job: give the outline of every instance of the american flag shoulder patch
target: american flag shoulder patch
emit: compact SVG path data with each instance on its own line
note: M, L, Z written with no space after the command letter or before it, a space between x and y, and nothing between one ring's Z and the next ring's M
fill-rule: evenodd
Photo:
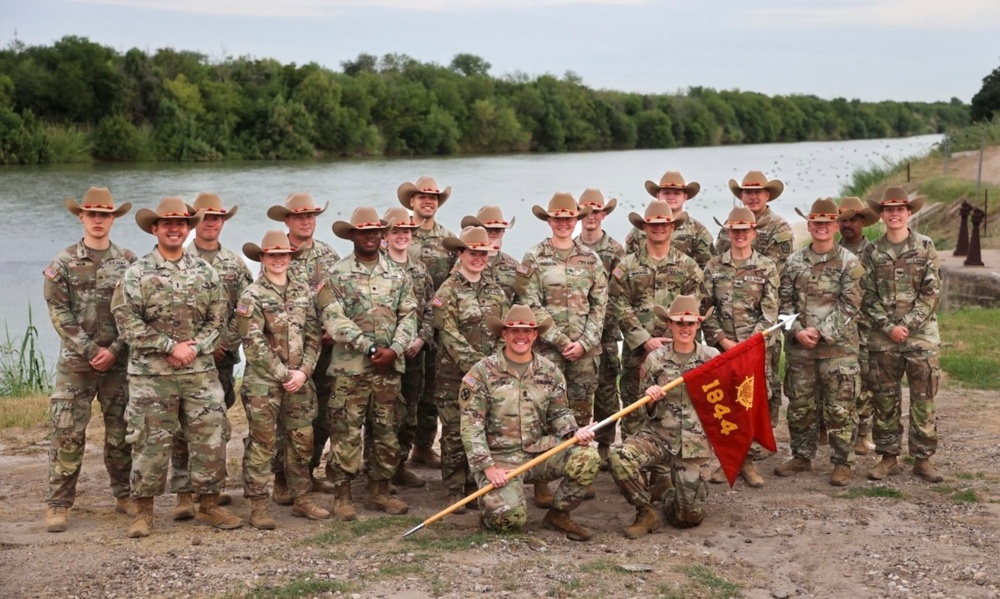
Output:
M51 280L55 280L58 275L58 270L54 266L50 265L43 272L44 276Z
M435 296L431 302L432 306L437 307L435 308L440 308L444 305L444 301L441 297L437 296Z
M467 374L462 380L465 385L471 388L475 388L478 384L478 380L473 376L471 374Z
M619 280L624 276L624 272L621 268L616 266L613 270L612 272L612 276Z
M236 308L236 314L239 316L246 317L251 315L252 311L252 304L240 302Z
M520 275L527 276L531 274L533 270L531 266L525 264L521 264L517 266L516 272Z

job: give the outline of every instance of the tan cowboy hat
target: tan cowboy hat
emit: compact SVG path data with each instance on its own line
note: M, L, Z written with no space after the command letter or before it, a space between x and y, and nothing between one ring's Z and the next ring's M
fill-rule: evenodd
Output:
M879 221L880 217L876 212L866 205L857 197L850 196L842 198L839 206L839 210L844 211L850 209L855 211L855 216L860 215L864 217L863 227L867 227L872 225Z
M207 214L219 215L225 222L230 219L238 212L238 206L235 205L227 211L222 205L222 201L218 195L213 193L202 192L197 195L193 204L193 208L197 211L203 211Z
M450 195L451 191L450 185L442 191L433 177L419 177L415 183L405 182L400 185L397 190L397 196L401 204L408 209L412 209L411 200L413 196L418 193L423 193L438 196L438 200L439 206L444 204Z
M193 228L201 222L203 215L187 204L180 197L165 197L160 200L155 211L144 208L137 211L135 219L140 229L152 235L152 227L158 219L187 219L189 227Z
M880 215L884 206L908 206L910 210L911 214L918 212L924 204L926 198L920 197L911 199L904 188L895 186L886 188L880 201L867 200L868 206L875 212Z
M413 222L411 213L407 210L401 207L390 207L384 212L382 220L389 222L393 222L393 228L408 229L415 229L420 226Z
M734 179L730 179L729 184L729 188L735 197L741 198L741 191L745 189L765 189L770 193L769 201L776 200L782 193L784 189L784 185L782 181L776 179L770 180L760 171L750 171L744 177L741 183L737 183Z
M569 192L556 192L549 201L548 208L544 209L538 205L532 206L532 213L539 219L545 221L552 217L574 217L579 220L588 215L592 210L590 206L584 207L578 206L577 202Z
M753 212L748 208L744 206L740 206L733 209L729 214L725 222L719 222L717 218L713 217L716 223L724 229L733 230L756 229L756 221Z
M659 305L655 305L653 309L655 315L664 321L685 322L701 322L706 318L713 313L714 309L710 307L704 314L700 314L700 308L699 303L694 295L678 295L673 300L669 308L665 308Z
M683 211L674 216L671 209L665 202L654 200L647 206L644 216L641 216L637 213L633 212L629 214L628 219L636 228L642 229L645 224L668 223L672 223L676 226L683 224L687 219L687 214Z
M795 212L810 222L837 222L850 219L855 215L855 211L852 209L841 210L832 198L818 198L812 205L808 214L803 214L796 206Z
M515 223L516 217L511 217L510 221L505 220L500 206L490 205L481 207L475 216L467 216L462 219L460 224L463 228L471 226L477 226L489 229L509 229L513 227Z
M536 316L528 306L520 304L515 304L499 319L493 316L488 316L486 320L486 325L490 332L497 338L501 337L503 328L515 328L536 329L541 336L553 323L551 316L546 316L542 322L536 323Z
M90 187L83 196L81 205L71 198L65 198L65 205L67 210L75 216L79 216L82 211L88 211L104 213L108 213L116 218L121 216L128 212L132 206L130 202L126 202L116 209L114 206L114 200L108 188L104 187Z
M673 171L667 171L661 178L658 184L648 179L645 183L645 187L648 193L655 198L661 189L679 189L685 191L689 200L698 194L700 190L700 184L697 182L686 183L683 177L679 172Z
M597 212L602 211L606 214L610 214L615 208L617 204L617 199L613 198L605 204L605 199L602 192L598 189L594 188L587 188L581 195L579 201L580 207L591 207L593 212Z
M475 226L469 226L463 228L458 237L447 237L442 242L443 247L450 251L467 250L473 250L490 251L496 248L490 243L486 228Z
M334 222L332 228L335 235L340 238L350 240L351 238L351 231L358 230L385 230L395 225L394 221L386 221L379 218L376 209L369 207L359 207L353 211L350 218L350 222L340 221Z
M256 262L260 262L261 254L288 254L293 258L297 257L302 251L294 248L291 244L287 236L283 231L277 230L269 230L264 235L260 245L249 242L242 245L242 251L247 258Z
M286 216L291 214L312 213L318 216L324 212L328 207L329 201L321 208L318 207L309 193L301 192L289 194L286 199L284 205L276 205L269 208L266 215L272 220L280 222L284 222Z

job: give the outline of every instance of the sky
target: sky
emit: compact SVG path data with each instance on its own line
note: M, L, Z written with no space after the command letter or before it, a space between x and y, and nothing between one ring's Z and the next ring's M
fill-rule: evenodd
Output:
M954 96L967 103L982 86L982 79L1000 65L1000 0L507 0L0 0L0 47L17 40L29 45L48 45L66 35L82 36L124 52L134 46L151 53L164 47L202 52L215 62L229 56L250 56L300 64L314 62L335 70L361 54L403 53L421 61L446 65L459 53L476 54L490 63L492 76L576 73L588 87L646 93L675 93L693 86L761 92L768 95L809 94L828 99L839 97L869 101L948 101Z

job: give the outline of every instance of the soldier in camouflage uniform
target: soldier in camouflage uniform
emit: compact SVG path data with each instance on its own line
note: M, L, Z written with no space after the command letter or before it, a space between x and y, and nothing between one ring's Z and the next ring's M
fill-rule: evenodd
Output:
M218 195L211 193L199 193L193 205L194 209L203 213L202 221L197 225L193 242L186 247L186 252L207 261L220 276L227 301L227 318L220 341L213 356L223 390L227 410L235 403L234 368L240 361L239 349L240 335L236 327L235 310L236 304L243 291L253 280L250 270L238 255L220 244L219 238L225 223L237 213L238 206L225 210ZM195 512L190 481L188 470L189 453L186 441L181 434L174 438L171 460L171 491L177 495L177 501L172 516L176 521L194 518ZM220 506L231 503L230 496L224 493L220 495Z
M438 411L442 426L441 442L442 480L451 503L459 501L467 492L467 485L472 481L461 435L461 410L458 402L459 390L463 376L478 362L496 351L498 340L486 328L486 317L500 317L507 311L509 304L505 293L495 280L485 274L492 245L486 230L480 227L465 227L459 238L446 238L444 242L446 248L457 253L459 262L455 271L439 288L432 301L438 345L436 375ZM465 512L464 505L455 512Z
M730 192L754 213L756 224L756 237L752 246L756 252L772 260L777 268L780 275L786 260L792 253L794 241L792 230L788 222L769 209L768 202L776 200L782 193L785 185L779 180L768 180L761 171L749 171L740 184L731 179L729 183ZM768 348L768 372L769 404L772 427L777 426L782 400L781 382L778 375L781 352L781 343L772 343ZM716 252L720 255L730 249L729 231L724 228L719 232L716 244Z
M419 177L415 183L404 182L397 189L398 200L404 207L413 211L414 219L420 226L413 232L413 242L409 250L412 257L423 263L432 279L434 291L450 276L455 259L454 254L444 249L442 243L446 237L455 237L453 233L436 221L437 212L450 196L451 186L442 190L432 177ZM417 424L410 461L434 468L441 467L441 459L433 447L438 430L438 415L435 400L435 377L436 349L432 343L424 349L423 386L418 407Z
M188 441L190 478L193 491L201 496L196 519L222 529L238 528L242 522L217 504L226 476L226 445L231 432L213 355L227 319L227 304L219 276L205 261L184 252L183 244L190 230L203 218L179 198L162 198L155 211L142 208L135 216L140 229L157 237L155 249L127 269L113 295L112 309L120 334L129 345L129 370L128 441L132 443L131 491L139 512L127 531L129 538L149 536L153 524L153 497L164 492L173 437L180 431Z
M61 344L50 408L52 430L50 438L47 509L45 520L47 532L66 531L69 510L74 503L94 396L98 399L104 419L104 458L118 512L135 515L135 506L129 496L129 474L131 467L131 449L126 440L125 411L128 400L125 366L127 347L117 332L110 308L111 293L124 271L136 259L133 253L112 243L109 236L116 218L128 212L132 205L126 202L116 209L109 189L92 187L83 195L83 206L68 197L65 203L68 211L79 219L83 228L83 239L59 253L44 271L44 294L52 324L60 338Z
M870 330L867 316L862 309L857 319L860 343L859 350L859 363L861 375L861 391L858 395L856 405L859 420L854 447L856 455L867 455L874 447L872 443L871 414L871 393L868 383L868 351L867 347ZM851 209L855 211L855 215L849 219L840 222L840 235L839 245L861 258L869 242L863 233L863 228L871 226L879 221L879 215L856 197L845 197L840 201L839 210L844 211Z
M286 224L290 243L302 252L291 263L288 276L308 282L313 296L323 284L335 265L340 260L338 253L328 244L314 237L318 217L327 209L329 201L321 209L307 192L290 193L283 205L271 206L267 212L269 219ZM310 473L319 465L324 447L330 435L326 416L329 402L333 390L332 383L333 379L328 373L332 352L332 340L324 332L319 358L312 376L317 398L317 415L313 422L314 446L310 466ZM293 500L288 492L286 482L278 471L275 476L273 495L276 502L283 505L291 504ZM332 493L333 487L327 482L313 477L313 491Z
M417 333L416 302L408 274L379 252L384 230L394 224L380 220L374 208L363 207L354 210L349 222L337 221L332 227L336 236L352 241L355 251L337 264L317 297L317 306L326 331L334 341L333 354L329 373L334 376L334 391L327 414L331 433L331 451L326 467L327 478L335 487L334 515L341 520L354 520L357 516L351 499L350 483L362 467L362 428L367 420L372 429L373 445L368 463L368 507L392 514L404 514L408 504L390 495L389 484L401 460L398 440L400 383L405 367L404 351L413 343Z
M642 420L641 426L611 455L611 473L623 495L636 509L635 521L625 531L626 538L638 538L658 529L661 521L652 506L655 495L651 493L641 475L641 469L656 466L669 466L671 482L663 498L664 515L669 523L679 529L698 526L704 518L707 486L700 476L700 468L709 461L713 453L685 386L681 385L666 394L661 388L686 372L703 364L720 354L717 350L696 342L698 327L704 317L699 314L698 298L692 295L677 295L667 310L659 305L653 307L654 316L666 322L672 340L650 353L643 364L641 385L654 402L637 411Z
M940 374L938 355L940 340L936 315L941 289L940 263L932 240L908 228L909 218L923 206L923 198L910 200L903 187L889 187L878 203L869 200L868 205L881 214L887 233L869 245L862 257L866 272L864 280L864 309L871 327L869 342L869 382L872 394L874 442L882 460L867 474L870 479L880 480L899 472L897 457L901 451L903 427L901 421L901 381L905 372L909 389L909 452L915 459L913 473L929 482L940 482L944 477L930 460L937 448L935 400Z
M568 398L576 421L584 426L591 422L602 348L601 341L607 301L607 279L601 259L595 252L572 238L576 223L591 212L590 207L580 208L570 193L555 193L546 208L535 205L532 210L537 219L548 221L553 236L528 250L518 270L516 286L518 301L531 307L539 322L549 315L555 324L540 335L541 340L536 351L554 363L568 381ZM543 481L534 488L536 505L550 507L552 497Z
M835 466L828 482L836 487L850 484L855 455L853 449L854 435L857 422L856 397L861 392L859 367L857 358L859 341L856 321L862 298L861 279L865 270L855 255L837 245L834 240L838 221L851 218L854 214L851 209L840 213L834 199L816 199L807 215L795 209L806 221L813 243L791 255L782 271L779 292L780 312L799 315L786 335L786 356L785 389L789 398L788 421L792 458L773 470L780 477L810 470L815 456L819 429L817 412L822 411L829 435L830 459Z
M778 289L780 281L776 266L771 260L755 251L752 246L756 235L754 214L743 206L732 209L725 223L715 222L727 230L733 247L709 261L705 268L706 304L714 309L705 319L702 328L706 342L724 352L741 342L775 324L778 316ZM764 483L763 477L757 472L752 460L746 459L739 476L751 487L761 487ZM719 484L728 481L720 466L712 475L711 482Z
M704 225L689 215L686 221L677 225L671 236L671 246L694 260L702 270L715 252L712 236ZM658 183L648 180L644 183L648 193L657 200L666 202L674 214L681 213L686 202L696 196L700 190L700 184L696 182L686 183L680 172L668 171L663 175ZM641 227L634 227L626 239L626 254L638 253L643 246L645 233Z
M618 379L621 372L620 347L622 337L613 305L609 300L606 309L601 341L602 350L597 387L595 392L593 416L595 421L601 421L617 412L621 406L618 384ZM592 208L590 214L582 219L582 230L576 241L590 248L601 258L606 276L610 276L611 272L625 255L623 246L603 230L603 221L616 207L617 199L613 198L606 203L601 190L588 188L580 195L580 206ZM612 424L601 429L595 433L602 470L607 470L610 448L616 437L616 427Z
M538 483L563 478L543 522L544 527L563 533L571 540L588 541L593 534L572 520L568 513L580 505L599 468L599 455L590 445L595 435L587 428L578 428L567 400L566 381L560 369L531 348L536 339L553 324L547 314L542 322L536 322L536 315L527 306L515 305L501 318L487 317L487 326L493 335L504 340L504 349L477 362L463 379L460 393L462 442L479 487L491 484L497 487L480 498L481 522L488 529L500 531L519 530L527 520L523 482ZM578 443L515 478L509 478L509 472L572 435Z
M503 238L507 230L513 227L515 222L515 217L511 217L510 221L505 220L501 208L492 204L481 208L475 216L465 216L460 223L463 229L470 226L482 227L486 230L492 245L489 263L483 275L490 277L504 290L509 302L514 302L517 269L520 264L514 257L502 251Z

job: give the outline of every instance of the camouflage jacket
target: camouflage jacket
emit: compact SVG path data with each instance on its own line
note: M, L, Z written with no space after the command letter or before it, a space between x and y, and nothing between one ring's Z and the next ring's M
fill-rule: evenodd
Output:
M336 264L327 282L316 296L317 308L326 331L334 341L329 374L333 376L347 376L365 373L375 367L367 353L372 344L394 350L397 356L394 367L399 374L405 371L404 350L412 344L417 332L416 301L408 274L381 254L371 273L352 253Z
M408 255L407 263L392 262L399 268L405 271L410 278L411 285L416 303L417 332L415 337L423 340L426 346L432 346L434 339L434 319L433 308L430 302L434 295L434 284L427 270L421 262ZM392 261L391 257L387 253L383 254L385 259Z
M129 345L128 373L135 375L160 375L189 374L215 370L213 355L227 318L227 302L218 273L201 258L185 254L175 263L167 260L155 249L127 269L113 295L112 310L121 335ZM166 360L176 343L193 340L197 358L185 367L174 369Z
M702 306L715 308L713 312L703 321L702 328L706 341L711 344L718 344L724 337L737 342L745 340L755 333L765 330L777 322L779 301L778 290L780 279L774 262L755 251L751 251L751 256L740 266L735 265L731 252L727 251L709 261L705 268L705 281L706 295Z
M682 384L669 391L664 398L648 406L645 411L647 419L644 428L665 441L671 454L684 458L697 458L712 457L713 451L688 394L686 385ZM642 365L641 388L643 392L652 385L663 386L690 370L707 362L719 355L719 350L697 343L694 353L688 356L682 356L673 351L673 344L667 344L650 353Z
M481 471L500 462L504 464L518 464L557 445L564 438L575 432L578 426L568 405L566 382L562 372L550 361L536 352L522 379L509 365L502 350L476 363L463 379L459 394L462 439L470 467Z
M82 240L61 251L43 272L45 277L43 291L52 324L60 338L60 354L56 368L62 372L88 372L92 370L89 362L101 348L107 348L118 357L118 367L124 368L127 351L125 340L120 337L111 312L111 298L115 287L125 271L137 258L132 251L111 244L100 262L95 264Z
M715 253L715 248L711 234L703 224L688 214L687 221L675 229L670 238L671 247L675 248L682 253L694 259L700 268L704 268L707 263ZM626 254L638 253L639 249L645 247L645 231L634 226L626 239Z
M791 357L827 358L857 355L859 347L857 320L862 298L861 280L865 272L860 261L854 254L836 245L830 251L823 254L814 253L811 245L791 254L781 275L779 293L781 314L800 314L786 335L785 351ZM814 349L803 348L795 338L795 334L809 327L815 327L822 337Z
M220 250L209 264L216 270L221 279L228 305L228 318L219 345L225 348L229 355L228 360L223 361L233 366L239 362L238 348L241 342L241 336L238 330L235 315L236 305L243 292L253 280L253 276L249 268L240 256L228 249L220 246ZM185 249L190 254L204 258L193 242Z
M459 381L476 363L496 350L499 342L486 328L486 319L489 315L500 319L510 306L504 291L491 279L483 275L478 284L471 284L462 273L456 272L440 286L432 301L439 350L436 355L436 376Z
M843 238L839 239L837 243L844 248L861 258L865 250L870 244L869 240L862 236L859 242L853 245L846 243Z
M644 359L642 345L652 337L668 337L666 324L654 315L653 305L669 306L675 296L691 294L704 298L704 286L703 273L694 260L671 247L666 257L658 263L652 261L644 245L639 253L627 255L612 272L610 288L610 300L613 304L619 325L624 337L623 366L638 367Z
M936 314L941 292L941 278L940 263L932 239L910 230L905 251L896 256L885 235L870 244L862 258L866 273L863 281L864 297L864 310L871 325L868 349L872 351L929 349L935 350L941 345ZM896 344L889 337L889 333L895 325L906 326L910 337L902 344Z
M450 276L451 270L455 262L455 254L444 248L442 241L448 237L458 237L435 220L431 229L416 228L413 232L413 242L408 251L412 257L423 263L432 279L435 291Z
M575 243L567 259L563 260L547 239L526 252L518 271L517 286L518 302L528 305L534 312L540 323L547 316L552 316L553 324L539 339L560 351L569 343L579 341L588 355L595 356L601 352L601 338L608 294L607 280L600 257L594 252L580 243Z
M867 346L871 328L870 319L862 303L862 308L859 312L857 320L858 325L861 353L859 357L863 360L867 354ZM861 261L867 272L868 269L863 257L865 250L871 243L868 239L862 236L859 242L853 246L845 243L842 237L838 242L839 245L856 255ZM864 288L864 279L862 279L862 288Z
M586 243L578 236L575 240L596 252L603 262L605 274L609 277L613 269L625 255L625 250L623 246L605 232L598 243L592 246ZM612 343L622 339L621 332L614 311L613 302L607 301L602 335L602 343Z
M320 240L313 239L313 245L291 261L288 271L289 277L307 281L314 294L325 282L340 258L332 246Z
M487 268L484 270L483 275L492 278L503 290L507 297L509 303L513 303L515 296L515 290L517 269L521 265L517 260L510 255L501 251L496 255L490 258Z
M265 388L289 381L289 370L301 370L309 377L314 372L320 348L321 327L313 300L310 296L308 285L305 281L290 279L284 291L275 286L263 273L259 278L246 288L238 301L236 312L236 318L246 357L243 386L257 396L269 394ZM261 393L254 392L254 386L264 386Z
M793 251L794 238L792 230L788 222L768 207L761 215L756 217L756 229L757 235L752 244L753 249L762 255L771 259L775 264L780 275L786 261ZM715 248L718 256L727 251L731 248L728 229L722 228L719 232Z

